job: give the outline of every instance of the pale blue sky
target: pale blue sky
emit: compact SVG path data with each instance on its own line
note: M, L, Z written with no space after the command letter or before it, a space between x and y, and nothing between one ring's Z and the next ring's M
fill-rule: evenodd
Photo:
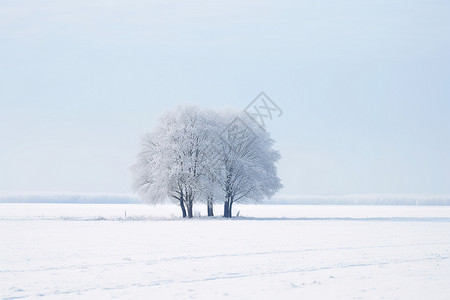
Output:
M403 193L449 194L450 187L450 1L283 1L110 1L67 0L61 1L1 0L0 9L0 190L100 192L130 192L129 168L138 149L141 135L152 128L158 115L180 103L196 103L204 106L243 109L261 91L265 91L284 111L284 115L268 125L283 156L279 166L285 194Z

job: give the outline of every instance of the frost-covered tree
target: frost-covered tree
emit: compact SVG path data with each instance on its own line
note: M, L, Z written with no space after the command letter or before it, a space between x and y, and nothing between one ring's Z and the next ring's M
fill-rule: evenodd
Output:
M177 186L177 182L172 178L164 178L161 174L167 173L165 159L164 148L160 142L159 138L162 128L158 128L158 129L146 135L142 138L141 151L137 157L137 161L131 168L133 179L133 189L140 197L143 202L149 204L153 204L164 203L165 199L169 196L177 200L181 208L183 217L187 216L184 201L184 196L181 185Z
M232 218L232 207L234 203L251 201L258 202L266 198L273 196L282 186L277 173L276 163L280 158L279 152L273 149L274 142L270 137L269 133L258 127L253 121L243 114L225 116L221 134L222 140L220 146L222 170L217 179L224 193L224 217L228 218Z
M181 208L183 216L193 217L193 204L197 197L202 194L202 171L207 169L206 165L207 161L204 156L207 140L207 136L201 111L195 106L179 106L176 110L166 113L160 120L158 127L144 138L141 151L138 156L138 162L132 166L134 189L146 203L156 204L162 201L168 196L177 200Z
M213 204L224 199L224 217L231 217L233 204L237 202L260 201L273 195L281 187L275 164L281 156L273 148L273 142L268 133L262 130L243 114L205 111L193 106L180 106L175 110L164 114L153 131L144 136L141 149L136 162L131 168L133 175L133 189L145 203L155 204L164 202L167 197L174 199L180 206L183 217L193 217L193 202L206 202L208 215L213 216Z

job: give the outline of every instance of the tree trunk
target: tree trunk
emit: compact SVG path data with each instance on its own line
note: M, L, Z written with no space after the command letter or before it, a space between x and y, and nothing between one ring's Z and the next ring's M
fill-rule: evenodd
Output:
M233 203L232 199L226 199L224 203L224 218L231 218L232 216L232 203Z
M224 203L224 218L228 218L229 216L228 217L229 207L228 200L225 200Z
M186 211L183 200L180 200L180 205L182 212L183 218L186 218Z
M207 202L207 210L208 216L214 216L213 209L213 203L212 199L208 199Z
M192 203L189 203L187 206L188 213L188 217L191 218L193 218L193 207Z
M233 202L234 201L230 200L229 205L229 218L232 218L232 206Z

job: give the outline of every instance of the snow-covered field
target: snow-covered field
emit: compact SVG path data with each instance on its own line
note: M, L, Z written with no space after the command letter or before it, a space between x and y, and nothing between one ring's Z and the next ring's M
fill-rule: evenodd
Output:
M36 298L40 296L51 299L77 298L174 299L200 298L205 299L227 298L238 299L381 299L450 299L450 207L406 206L287 206L264 205L234 207L234 213L240 212L240 218L226 220L219 217L184 220L179 218L179 209L175 205L155 207L134 204L96 205L72 204L0 204L0 295L1 299ZM197 205L197 215L204 215L205 208ZM215 213L221 213L219 205Z

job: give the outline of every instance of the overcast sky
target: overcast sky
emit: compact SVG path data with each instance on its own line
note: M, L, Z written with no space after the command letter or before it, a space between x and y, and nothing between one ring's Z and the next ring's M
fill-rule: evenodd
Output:
M131 192L129 166L133 163L143 134L155 125L158 115L180 103L193 103L208 107L244 109L260 91L265 91L285 113L267 124L283 157L278 166L286 194L405 193L450 194L450 1L397 1L393 0L295 1L209 1L67 0L63 1L1 0L0 8L0 190L30 191Z

